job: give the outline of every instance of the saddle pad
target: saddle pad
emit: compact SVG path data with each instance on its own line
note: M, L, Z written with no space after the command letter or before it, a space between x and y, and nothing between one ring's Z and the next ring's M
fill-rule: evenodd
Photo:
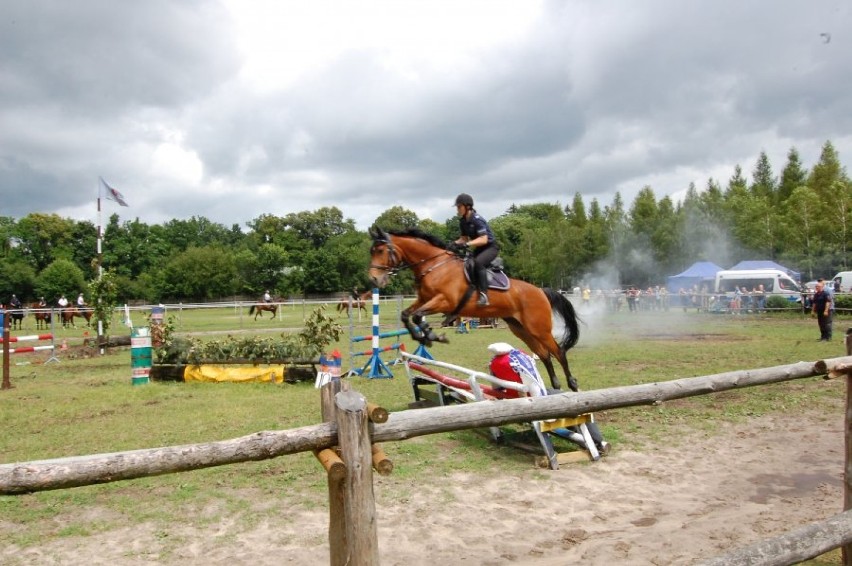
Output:
M490 289L505 291L510 288L510 279L503 271L495 271L489 268L487 270L488 281L488 285ZM471 284L471 264L466 264L464 271L467 282Z

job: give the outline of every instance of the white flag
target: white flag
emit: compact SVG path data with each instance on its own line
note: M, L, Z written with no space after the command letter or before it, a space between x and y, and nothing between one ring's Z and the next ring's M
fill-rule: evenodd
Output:
M123 196L118 190L114 188L109 185L100 177L99 178L100 182L105 189L105 198L117 202L120 206L129 207Z

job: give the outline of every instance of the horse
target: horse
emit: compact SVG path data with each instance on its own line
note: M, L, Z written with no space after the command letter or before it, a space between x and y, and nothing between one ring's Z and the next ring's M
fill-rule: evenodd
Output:
M262 313L265 311L271 312L271 318L274 319L277 313L278 305L273 303L263 303L257 303L252 305L249 310L249 315L255 314L254 319L256 321L259 315L262 319L263 317Z
M572 390L578 391L577 383L568 366L566 352L577 344L579 337L579 320L572 304L560 293L548 288L541 288L521 280L510 279L507 290L491 289L489 293L490 306L479 306L472 299L474 288L465 277L465 260L449 250L442 240L418 229L394 230L385 231L375 226L369 229L371 240L369 276L376 287L384 287L391 276L404 269L410 269L414 275L417 292L417 299L401 313L401 320L414 339L429 347L434 342L448 342L445 335L437 336L425 320L425 316L436 313L452 316L503 318L512 333L526 344L543 362L554 389L561 389L552 359L559 363Z
M74 317L80 317L85 319L88 327L93 313L92 309L83 307L69 306L61 310L61 315L63 327L70 325L76 328L74 321Z
M336 306L337 313L345 312L348 317L352 308L360 309L367 313L366 299L372 295L372 291L367 291L354 298L349 296L341 298L341 299Z
M36 329L47 329L51 321L52 317L50 308L44 305L37 303L33 303L28 306L36 320Z
M18 308L14 308L7 310L10 320L10 329L15 329L16 327L19 331L22 327L22 321L25 316L25 310Z

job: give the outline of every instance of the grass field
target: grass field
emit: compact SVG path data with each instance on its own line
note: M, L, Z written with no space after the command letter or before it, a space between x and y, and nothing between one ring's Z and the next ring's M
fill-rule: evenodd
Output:
M60 362L43 365L44 355L13 356L11 370L13 389L0 392L0 463L5 463L229 439L262 430L281 430L320 422L319 396L311 381L294 384L206 384L157 383L131 387L130 348L109 349L103 357L74 347L59 354ZM844 319L835 321L835 342L819 342L816 321L799 314L753 317L675 312L583 314L580 344L569 354L571 366L583 389L596 389L843 356ZM222 514L238 511L245 505L240 493L288 494L297 505L326 506L326 480L310 453L269 460L74 489L0 498L0 524L16 526L0 530L0 541L26 546L51 538L97 532L111 527L109 522L91 519L85 511L94 506L108 510L124 524L155 521L167 532L169 523L211 505ZM604 435L615 446L639 449L649 440L675 435L681 427L714 427L719 419L734 421L768 413L795 412L798 407L834 409L844 391L842 382L811 379L674 401L657 407L629 408L595 415ZM493 444L475 430L426 436L385 446L396 467L387 484L404 495L417 477L443 475L462 469L487 475L497 469L530 468L533 456ZM245 311L233 308L169 310L179 332L215 336L240 333L270 335L294 331L314 305L285 306L278 317L254 321ZM504 327L459 334L447 327L450 344L437 344L429 350L435 358L483 371L490 358L487 344L503 341L522 346ZM393 366L395 379L352 378L354 389L390 411L406 410L413 397L401 366ZM348 321L342 316L343 338L335 345L343 354L344 370L363 365L367 358L349 359ZM397 328L398 306L392 299L382 306L382 328ZM85 329L57 330L57 338L73 345L83 341ZM369 334L369 317L362 313L353 330L354 335ZM367 350L370 342L360 342L354 349ZM135 314L135 324L144 324L143 316ZM113 335L129 331L116 325ZM411 340L405 340L409 352L416 348ZM52 519L63 516L61 527Z

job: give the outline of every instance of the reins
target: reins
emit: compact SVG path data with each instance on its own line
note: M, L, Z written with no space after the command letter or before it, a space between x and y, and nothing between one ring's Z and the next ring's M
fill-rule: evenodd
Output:
M388 251L389 265L384 265L370 264L371 268L387 271L390 275L394 275L405 269L412 269L416 281L422 280L425 276L447 263L455 259L452 255L445 260L430 267L420 274L416 273L415 268L446 254L450 254L449 250L441 250L434 255L424 258L412 263L403 261L394 244L389 240L376 241L379 243L383 243L388 247Z

